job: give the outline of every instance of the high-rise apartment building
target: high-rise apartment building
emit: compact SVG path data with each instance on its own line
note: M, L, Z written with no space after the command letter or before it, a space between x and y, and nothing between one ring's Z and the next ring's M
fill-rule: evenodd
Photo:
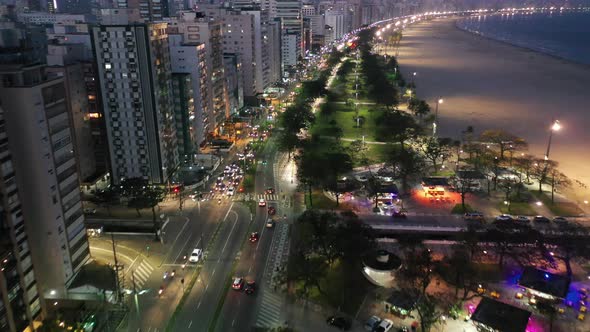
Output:
M224 64L226 83L228 95L230 114L237 114L240 109L244 106L244 96L242 83L243 81L242 76L243 74L242 69L243 67L238 55L229 53L224 53Z
M91 33L98 71L97 75L100 83L100 88L111 160L112 181L118 184L122 179L139 177L146 179L153 183L166 183L179 164L174 111L172 104L172 92L170 58L166 23L154 23L144 24L130 23L132 24L102 25L93 27Z
M303 25L301 11L301 0L269 0L272 2L276 2L276 17L281 19L282 23L282 34L281 38L282 44L282 59L283 71L293 71L298 62L299 57L303 56L303 41L302 37L303 31Z
M117 9L127 9L138 10L141 18L147 22L152 22L161 20L164 18L169 16L168 0L116 0L115 4Z
M4 119L4 112L0 101L0 158L2 162L0 169L0 331L18 332L33 328L33 322L39 318L41 311L40 303L27 233L15 175L15 168L8 142L7 125Z
M189 123L188 127L190 131L189 135L184 130L187 128L185 124L177 124L177 130L181 126L183 133L183 137L190 137L192 142L184 148L182 154L195 153L199 151L199 147L206 142L207 134L212 127L211 121L212 109L212 103L210 97L206 57L205 44L199 43L184 43L182 35L178 34L170 34L169 38L171 62L171 69L173 74L186 74L190 75L190 79L193 108L183 110L184 114L182 118L186 118ZM175 105L176 111L181 111L177 109L178 105ZM175 98L183 98L175 96Z
M74 118L77 147L77 160L80 165L80 177L83 182L95 180L94 174L98 176L106 173L110 167L108 153L108 145L104 123L102 100L99 95L99 88L88 25L84 24L77 24L69 25L55 24L47 29L47 37L49 41L47 59L47 64L55 71L64 72L69 95L76 98L70 98L71 110L77 112Z
M24 224L29 245L40 297L44 300L67 297L67 288L77 274L90 257L81 202L80 187L75 157L74 136L67 108L64 80L62 77L51 77L46 74L44 65L2 65L0 69L0 98L4 112L5 127L8 138L8 146L12 154L13 165L8 164L1 166L5 181L16 171L15 181L24 219ZM18 198L13 193L7 197L9 201ZM20 218L20 214L15 213L14 218ZM43 309L47 301L41 301ZM24 237L19 234L19 241Z
M334 9L330 9L325 11L324 15L325 19L325 25L331 26L333 34L330 39L333 40L338 40L346 33L345 29L344 14L339 10Z
M188 44L194 44L199 43L205 45L206 59L206 66L208 77L206 84L209 92L209 106L207 110L210 113L203 115L211 122L207 134L208 136L218 134L220 126L229 115L229 110L227 107L227 93L225 83L223 63L223 44L222 25L221 20L203 16L195 12L183 12L176 18L167 20L169 25L168 30L171 34L176 33L183 35L183 43Z

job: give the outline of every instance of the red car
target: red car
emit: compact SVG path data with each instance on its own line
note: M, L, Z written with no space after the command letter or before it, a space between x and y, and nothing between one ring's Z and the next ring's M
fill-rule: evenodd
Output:
M275 189L270 187L266 189L265 192L267 194L274 194L275 191L273 190Z
M268 214L270 215L274 215L276 214L276 210L275 207L271 206L269 206L268 209Z
M258 241L259 240L259 236L258 232L254 232L250 234L249 241L252 243L254 243Z
M244 279L240 277L235 277L232 284L232 289L237 290L242 290L242 289L244 285Z

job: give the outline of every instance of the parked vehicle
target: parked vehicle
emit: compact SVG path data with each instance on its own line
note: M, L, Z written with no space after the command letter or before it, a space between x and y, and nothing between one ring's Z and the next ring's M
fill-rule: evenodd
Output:
M330 316L326 321L327 324L331 326L335 327L341 330L345 331L350 329L352 325L352 322L348 319L344 317L342 317Z
M533 219L534 222L547 223L551 222L550 221L550 219L544 216L540 215L536 216Z
M366 322L364 326L364 327L366 331L374 331L375 328L379 325L382 320L380 317L376 316L371 316Z

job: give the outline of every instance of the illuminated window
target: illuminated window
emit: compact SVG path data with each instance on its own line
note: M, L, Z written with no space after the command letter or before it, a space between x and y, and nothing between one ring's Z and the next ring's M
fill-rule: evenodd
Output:
M105 63L105 68L106 70L110 70L111 68L111 64L109 63Z

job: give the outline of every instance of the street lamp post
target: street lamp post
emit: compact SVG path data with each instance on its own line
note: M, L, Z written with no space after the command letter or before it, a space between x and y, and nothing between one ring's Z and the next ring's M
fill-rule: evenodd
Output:
M554 120L551 127L550 128L550 133L548 141L547 149L544 158L546 161L549 160L549 156L552 140L553 131L554 132L558 131L562 128L561 127L559 120Z
M433 136L436 136L437 125L438 117L438 112L439 104L441 104L443 103L443 99L439 97L436 102L435 111L435 116L433 124Z

